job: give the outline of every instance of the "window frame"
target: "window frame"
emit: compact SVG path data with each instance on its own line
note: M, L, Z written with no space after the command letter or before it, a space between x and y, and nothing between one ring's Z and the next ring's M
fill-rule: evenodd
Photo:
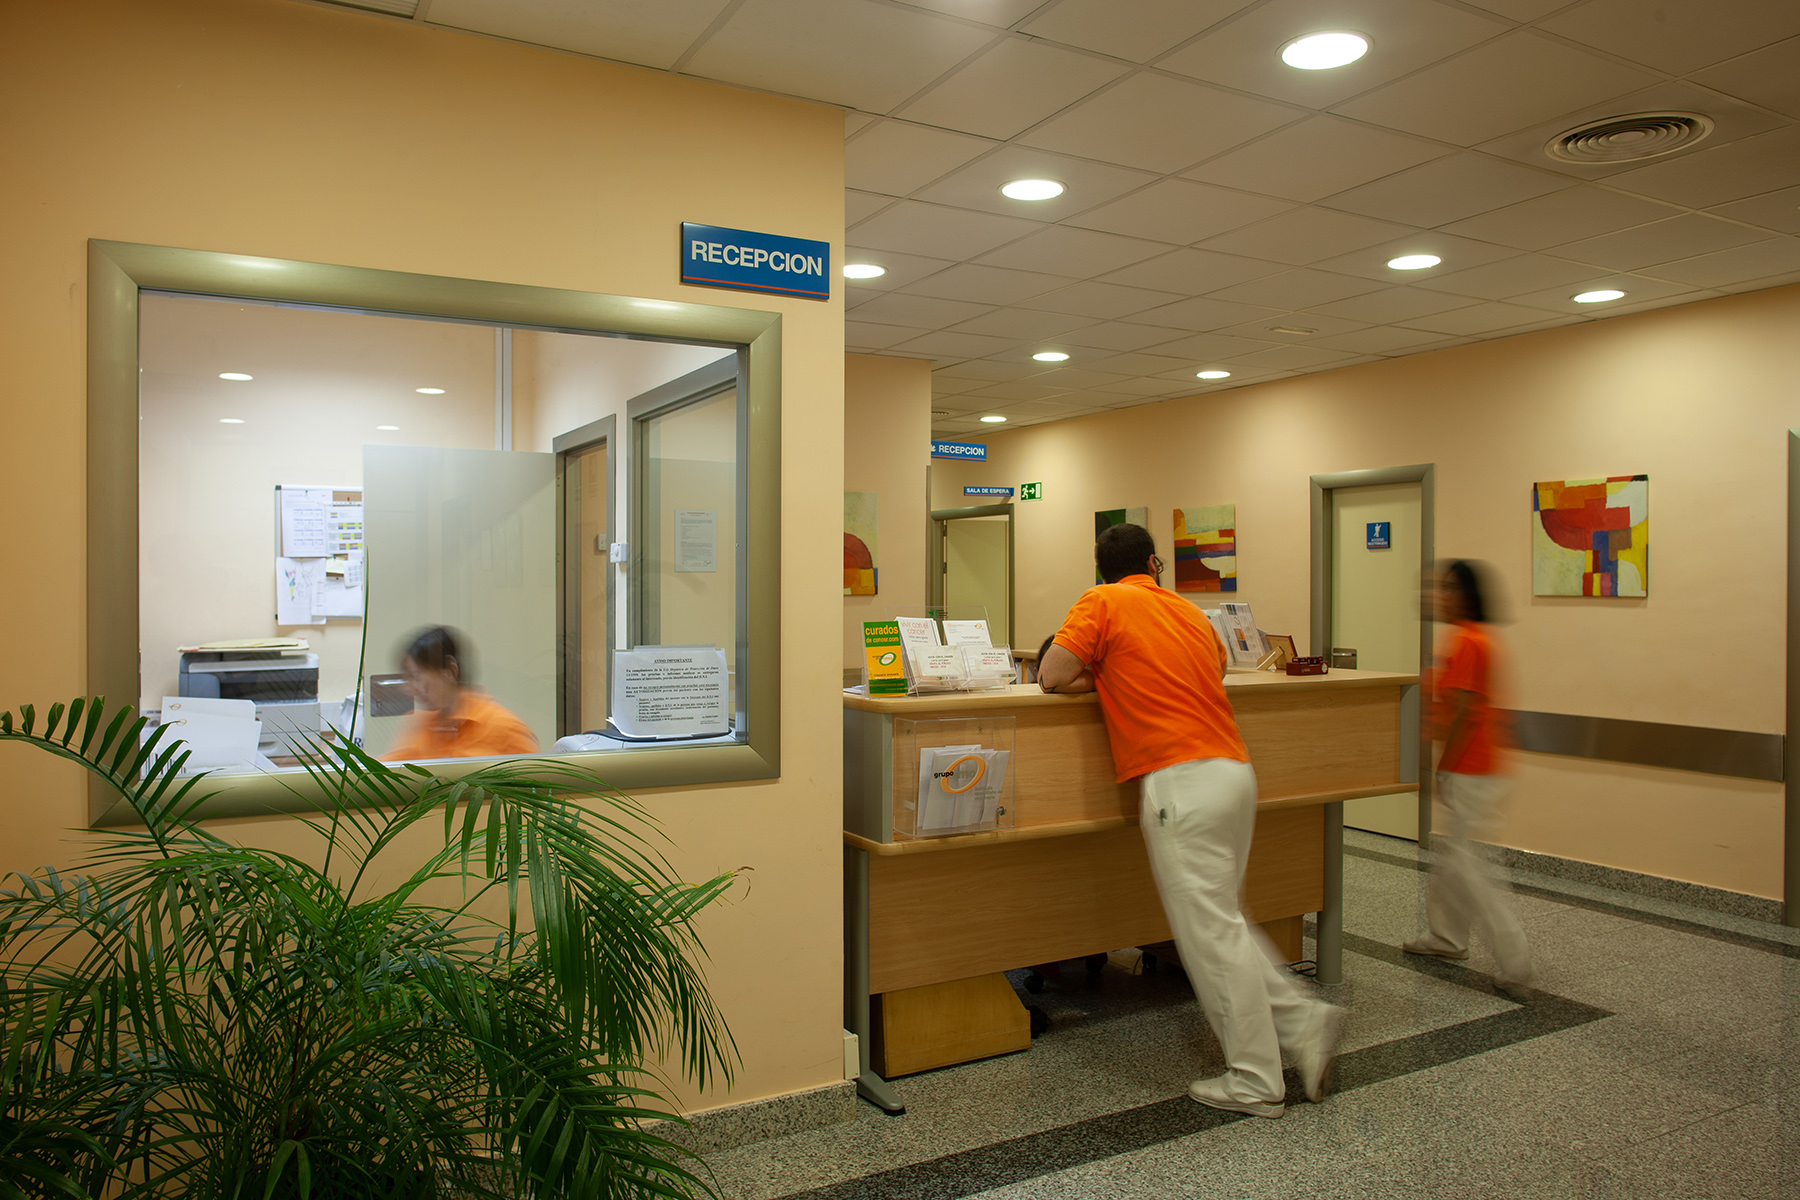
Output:
M781 316L774 312L91 239L88 249L86 681L88 695L137 700L139 692L139 302L144 289L213 298L285 302L500 325L714 345L736 349L743 389L744 568L741 580L745 649L747 739L740 743L542 755L592 769L614 787L627 790L779 778L780 772ZM199 812L207 818L318 810L321 790L306 772L214 776L207 783L217 790ZM89 790L89 822L96 827L136 824L137 816L96 779ZM434 773L453 780L476 769L480 760L435 765Z

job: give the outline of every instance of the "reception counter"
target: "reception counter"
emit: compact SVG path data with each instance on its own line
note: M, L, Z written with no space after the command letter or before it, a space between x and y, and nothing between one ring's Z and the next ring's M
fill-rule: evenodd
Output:
M893 1112L903 1108L885 1079L1029 1047L1029 1017L1004 976L1006 970L1167 941L1170 937L1137 825L1138 784L1117 784L1105 728L1095 695L1049 695L1030 683L995 692L873 698L851 689L844 694L844 780L846 1027L860 1037L862 1095ZM1295 677L1263 672L1231 672L1225 685L1257 774L1259 795L1256 829L1243 892L1244 909L1290 961L1300 957L1302 916L1318 912L1317 963L1321 982L1341 981L1341 801L1417 790L1401 779L1400 702L1417 675L1335 670L1325 676ZM1012 717L1012 828L916 840L906 836L919 767L904 732L915 719Z

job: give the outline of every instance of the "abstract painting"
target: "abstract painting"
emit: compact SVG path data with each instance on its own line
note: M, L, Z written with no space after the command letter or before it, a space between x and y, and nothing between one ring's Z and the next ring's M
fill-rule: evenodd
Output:
M1533 583L1535 596L1641 597L1647 595L1647 474L1593 479L1539 482L1533 485Z
M843 596L872 596L878 594L878 492L846 492L844 496L844 571Z
M1235 504L1174 509L1174 590L1188 592L1236 592L1237 586L1235 531Z
M1096 539L1108 528L1121 524L1133 524L1148 529L1149 520L1147 507L1133 507L1120 509L1096 511L1094 515L1094 532ZM1102 582L1097 570L1096 582Z

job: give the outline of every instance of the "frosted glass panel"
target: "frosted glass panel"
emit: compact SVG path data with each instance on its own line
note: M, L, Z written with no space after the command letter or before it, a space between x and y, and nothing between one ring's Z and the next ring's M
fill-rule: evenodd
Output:
M524 721L547 752L556 738L556 543L554 454L418 447L368 446L363 453L368 585L366 672L371 675L399 672L401 652L421 627L443 624L463 635L465 678ZM379 757L392 741L402 718L369 716L365 723L364 748Z

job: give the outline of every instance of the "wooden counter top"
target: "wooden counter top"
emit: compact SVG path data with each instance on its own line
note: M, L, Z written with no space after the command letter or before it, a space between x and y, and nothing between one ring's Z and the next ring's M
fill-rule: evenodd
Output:
M986 710L1030 708L1069 705L1097 704L1096 693L1046 694L1035 683L1010 685L1007 689L985 692L953 692L920 696L868 697L858 688L843 691L844 708L908 716L920 716L950 712L978 712ZM1362 670L1333 670L1322 676L1295 676L1265 671L1229 672L1224 679L1228 694L1253 689L1257 692L1298 692L1417 685L1419 675Z

